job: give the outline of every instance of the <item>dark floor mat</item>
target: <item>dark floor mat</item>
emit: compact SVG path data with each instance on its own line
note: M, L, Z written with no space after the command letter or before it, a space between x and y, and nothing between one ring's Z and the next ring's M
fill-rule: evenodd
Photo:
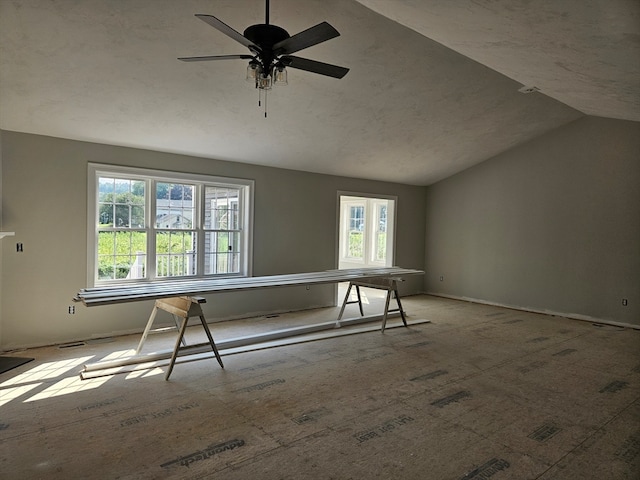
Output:
M0 374L4 373L12 369L29 362L35 359L31 358L21 357L16 357L0 356Z

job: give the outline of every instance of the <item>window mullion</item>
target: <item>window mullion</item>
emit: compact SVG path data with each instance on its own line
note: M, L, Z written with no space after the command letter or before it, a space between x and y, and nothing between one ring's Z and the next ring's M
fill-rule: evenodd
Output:
M196 209L196 217L198 220L198 224L194 226L196 230L197 246L196 259L197 257L197 274L201 276L205 274L205 195L206 189L204 184L201 183L197 185L197 199L195 207Z
M157 275L156 268L156 233L155 229L156 221L156 180L149 179L147 182L148 197L147 202L146 226L147 238L147 269L148 273L147 278L151 280L155 280Z
M241 255L241 252L245 252L245 242L242 233L241 233L244 228L245 215L244 212L244 204L245 198L244 189L239 189L238 208L236 214L240 217L236 219L237 223L237 226L234 232L237 232L237 239L240 244L236 247L237 255ZM242 271L244 268L242 262L245 260L241 257L239 260L239 267Z

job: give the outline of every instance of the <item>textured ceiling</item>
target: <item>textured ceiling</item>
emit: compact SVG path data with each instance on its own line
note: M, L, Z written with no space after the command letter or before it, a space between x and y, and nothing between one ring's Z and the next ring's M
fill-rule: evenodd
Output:
M479 0L459 2L444 0L402 0L393 2L386 0L358 0L364 5L436 41L525 85L538 87L541 92L588 115L640 121L640 0L573 0L543 1Z
M453 1L447 0L272 0L270 20L294 34L326 19L342 36L295 54L299 56L348 67L352 70L341 80L290 69L288 86L273 89L268 96L268 119L257 104L258 93L244 80L246 61L182 63L176 57L247 53L245 48L193 16L196 12L214 15L238 31L265 20L262 0L0 0L0 125L1 129L308 171L421 185L430 184L587 114L640 121L640 3L635 0L555 1L497 0ZM524 84L539 87L539 93L525 94L517 92Z

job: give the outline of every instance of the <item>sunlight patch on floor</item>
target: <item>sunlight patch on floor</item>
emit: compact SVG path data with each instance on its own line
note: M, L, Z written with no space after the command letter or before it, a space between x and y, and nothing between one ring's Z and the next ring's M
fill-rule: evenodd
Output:
M45 363L41 364L0 384L0 388L12 385L27 383L58 377L79 365L86 362L94 357L93 355L89 356L75 358Z
M1 406L17 398L35 388L42 384L40 383L34 383L34 384L18 386L19 387L13 387L0 390L0 406Z
M87 380L83 380L78 376L64 378L44 390L25 400L25 402L35 401L53 397L75 393L82 391L94 389L99 387L109 380L110 377L104 377Z

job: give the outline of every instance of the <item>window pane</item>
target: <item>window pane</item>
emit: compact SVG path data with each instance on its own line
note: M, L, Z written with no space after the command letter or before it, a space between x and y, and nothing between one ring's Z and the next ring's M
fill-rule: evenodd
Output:
M378 219L375 243L373 251L375 256L373 260L382 262L386 260L386 242L387 220L387 205L377 205L377 217Z
M146 274L146 236L145 232L98 232L98 279L109 279L144 278Z
M131 226L134 228L142 228L145 226L144 215L145 215L144 206L131 206Z
M350 231L348 239L349 239L348 250L348 257L353 258L363 258L363 233L358 231Z
M163 231L156 233L156 276L161 277L186 276L197 274L196 249L196 232Z
M195 185L173 183L157 182L156 187L156 227L166 229L193 229L193 225L195 208L194 203Z
M376 236L375 257L375 261L386 261L386 232L378 232Z
M100 204L100 210L98 218L98 226L104 228L113 226L114 210L112 204Z
M99 227L109 227L122 228L135 227L139 228L145 225L144 213L145 197L145 183L142 181L127 179L107 177L99 177L98 182L98 206L99 210L98 217L98 223Z
M115 204L115 222L113 226L118 228L125 227L130 227L130 207L127 205L123 205Z
M217 274L238 273L240 270L240 233L236 232L207 232L205 235L205 274Z
M350 230L355 231L363 231L365 222L364 215L364 206L351 206L350 209Z
M107 195L112 195L115 191L115 179L107 177L99 177L98 198L98 202L104 202Z
M378 215L378 227L380 232L386 232L387 230L387 206L383 205L379 206Z
M358 206L353 206L349 207L349 225L348 242L347 257L355 259L362 259L364 250L363 247L365 223L365 207L360 205Z
M207 186L205 190L205 229L214 230L239 230L239 202L240 190L238 189Z

